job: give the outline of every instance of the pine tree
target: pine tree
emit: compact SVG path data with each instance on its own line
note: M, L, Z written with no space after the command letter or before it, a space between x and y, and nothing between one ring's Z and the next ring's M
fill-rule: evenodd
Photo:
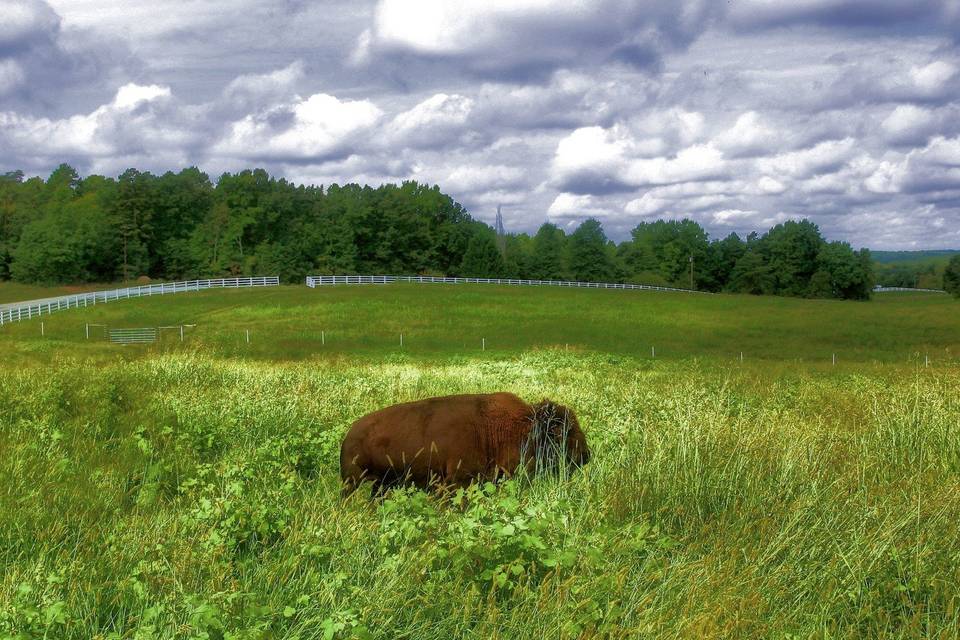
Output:
M504 272L504 264L503 259L494 239L488 233L476 233L469 242L461 264L460 272L463 277L486 278L495 278L502 277Z

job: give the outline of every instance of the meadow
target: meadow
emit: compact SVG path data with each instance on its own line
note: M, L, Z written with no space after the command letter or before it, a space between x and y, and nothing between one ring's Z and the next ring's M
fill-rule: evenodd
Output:
M839 362L901 363L927 356L935 362L948 362L960 355L960 304L945 294L881 294L869 302L659 292L468 285L391 284L308 289L300 285L252 290L224 290L151 297L44 316L43 336L39 322L13 324L0 329L0 355L9 360L41 360L65 353L103 355L108 361L116 357L116 347L86 337L86 323L119 328L188 325L185 344L179 343L179 331L168 330L152 352L201 348L218 356L288 361L335 357L375 359L403 354L426 359L508 355L530 350L555 347L641 357L676 358L744 359L783 362L831 363L835 353Z
M101 305L46 317L43 337L35 321L0 328L0 638L809 638L952 638L960 635L960 313L960 303L945 296L886 295L865 303L630 292L415 286L215 291ZM575 408L595 454L589 465L566 478L523 478L442 498L400 490L375 503L358 493L341 502L337 472L339 440L354 418L387 404L440 394L506 389L532 401L547 396ZM127 327L197 324L187 332L146 347L123 347L85 338L85 323Z

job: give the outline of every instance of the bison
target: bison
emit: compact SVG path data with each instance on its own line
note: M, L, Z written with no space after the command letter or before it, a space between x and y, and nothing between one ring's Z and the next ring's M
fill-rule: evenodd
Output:
M548 399L531 406L510 392L437 397L390 406L362 417L352 425L342 442L340 464L344 496L350 495L365 479L373 481L372 497L396 485L412 484L422 488L445 487L465 487L473 480L492 480L513 474L521 467L531 473L558 469L563 465L573 468L586 464L590 456L586 440L573 411Z

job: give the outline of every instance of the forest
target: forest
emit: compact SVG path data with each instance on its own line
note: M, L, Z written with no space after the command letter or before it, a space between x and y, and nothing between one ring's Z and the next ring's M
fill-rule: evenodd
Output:
M638 223L627 240L617 243L607 238L599 220L587 219L571 232L546 221L533 236L524 233L498 235L438 188L411 181L374 187L355 185L300 186L259 169L222 174L215 183L195 166L160 176L130 168L115 179L98 175L83 177L72 167L63 163L45 180L16 171L0 175L0 280L43 284L127 281L140 278L174 280L231 275L279 275L284 282L299 282L308 274L420 274L626 282L677 286L712 291L824 298L867 299L875 281L873 260L868 249L854 250L847 242L825 240L817 226L808 220L783 222L763 233L712 239L695 220L662 220Z

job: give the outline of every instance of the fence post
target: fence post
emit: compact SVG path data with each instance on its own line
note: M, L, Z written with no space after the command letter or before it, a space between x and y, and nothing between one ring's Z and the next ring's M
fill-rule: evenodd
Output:
M322 329L321 334L321 342L322 346L325 346L325 333Z
M485 338L482 338L482 351L485 351Z
M183 342L184 336L183 325L181 325L180 328L180 338L181 342Z
M44 326L44 322L41 321L40 326L41 324L41 335L44 336L45 334Z
M246 341L249 345L250 340L249 329L247 329L246 332Z
M653 346L651 346L651 357L654 358L655 358L655 347Z

